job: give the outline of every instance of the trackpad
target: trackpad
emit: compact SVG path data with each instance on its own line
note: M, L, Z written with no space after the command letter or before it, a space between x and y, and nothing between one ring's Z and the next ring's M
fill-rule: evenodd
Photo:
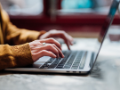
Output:
M40 58L35 62L34 61L33 67L38 68L50 59L50 57L49 56L45 56Z

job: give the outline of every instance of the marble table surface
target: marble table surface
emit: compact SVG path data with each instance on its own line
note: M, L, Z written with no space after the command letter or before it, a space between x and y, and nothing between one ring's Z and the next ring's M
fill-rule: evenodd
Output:
M72 75L62 75L56 74L58 75L41 74L37 74L19 73L10 73L0 72L0 90L120 90L120 57L119 53L120 49L119 50L120 46L119 47L120 42L112 42L112 43L108 40L103 46L97 61L94 67L94 68L90 74L86 76L82 76L76 75L78 76ZM85 39L81 39L81 42L85 42L84 43L88 42L92 44L92 41L96 40L94 39L87 39L83 38ZM86 45L87 48L88 44L83 44L85 45L81 44L81 46L85 46ZM64 48L65 48L64 44L63 47ZM73 46L72 48L74 48Z

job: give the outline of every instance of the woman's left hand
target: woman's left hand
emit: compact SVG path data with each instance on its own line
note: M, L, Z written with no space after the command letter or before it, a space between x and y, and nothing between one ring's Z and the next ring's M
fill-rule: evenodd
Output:
M51 30L41 36L39 39L44 39L52 37L58 37L63 39L67 46L70 51L70 45L73 45L73 38L64 31L60 30Z

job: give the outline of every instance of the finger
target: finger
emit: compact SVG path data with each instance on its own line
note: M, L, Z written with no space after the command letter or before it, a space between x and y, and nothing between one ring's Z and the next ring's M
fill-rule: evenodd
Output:
M57 57L59 57L59 54L60 52L58 51L58 49L56 49L56 47L59 48L55 45L54 44L47 44L41 48L41 50L48 50L54 53ZM56 47L55 46L56 46Z
M71 39L67 38L70 37L63 31L57 31L59 32L54 35L61 38L62 38L66 44L69 50L70 50L70 45L72 45ZM70 43L70 44L69 45L69 43Z
M52 38L50 38L46 39L40 40L41 43L45 43L43 42L48 43L55 44L56 46L62 50L60 43L56 40Z
M49 56L53 58L54 58L58 57L53 53L51 51L43 50L41 51L40 51L39 55L42 56Z
M58 31L58 34L61 34L61 38L68 40L72 46L73 38L71 36L64 31Z
M67 37L63 31L60 36L64 41L68 48L69 51L70 49L70 40L67 39Z
M69 45L73 45L72 41L73 43L73 38L69 35L65 33L61 34L63 35L63 38L67 40L69 44Z
M58 56L56 57L60 57L64 58L64 56L61 50L54 44L48 44L42 49L45 50L43 49L49 50L56 54Z
M68 40L71 46L72 44L73 46L73 38L69 35L66 36L69 37L69 40Z
M70 48L70 45L68 41L65 41L66 44L68 48L68 50L72 50Z
M61 57L64 58L64 56L61 50L55 45L54 46L59 52Z

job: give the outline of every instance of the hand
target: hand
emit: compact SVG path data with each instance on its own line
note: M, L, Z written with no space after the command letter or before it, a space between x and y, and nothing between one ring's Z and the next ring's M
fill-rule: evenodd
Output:
M59 37L63 39L67 46L70 51L70 45L73 45L73 38L64 31L55 30L51 30L41 36L40 39L43 39L51 37Z
M29 43L29 44L31 51L33 61L35 61L41 57L44 56L49 56L53 58L60 57L64 58L64 56L61 50L62 50L61 47L60 43L54 39L50 38L48 39L36 40L32 42ZM42 44L45 43L47 44Z

